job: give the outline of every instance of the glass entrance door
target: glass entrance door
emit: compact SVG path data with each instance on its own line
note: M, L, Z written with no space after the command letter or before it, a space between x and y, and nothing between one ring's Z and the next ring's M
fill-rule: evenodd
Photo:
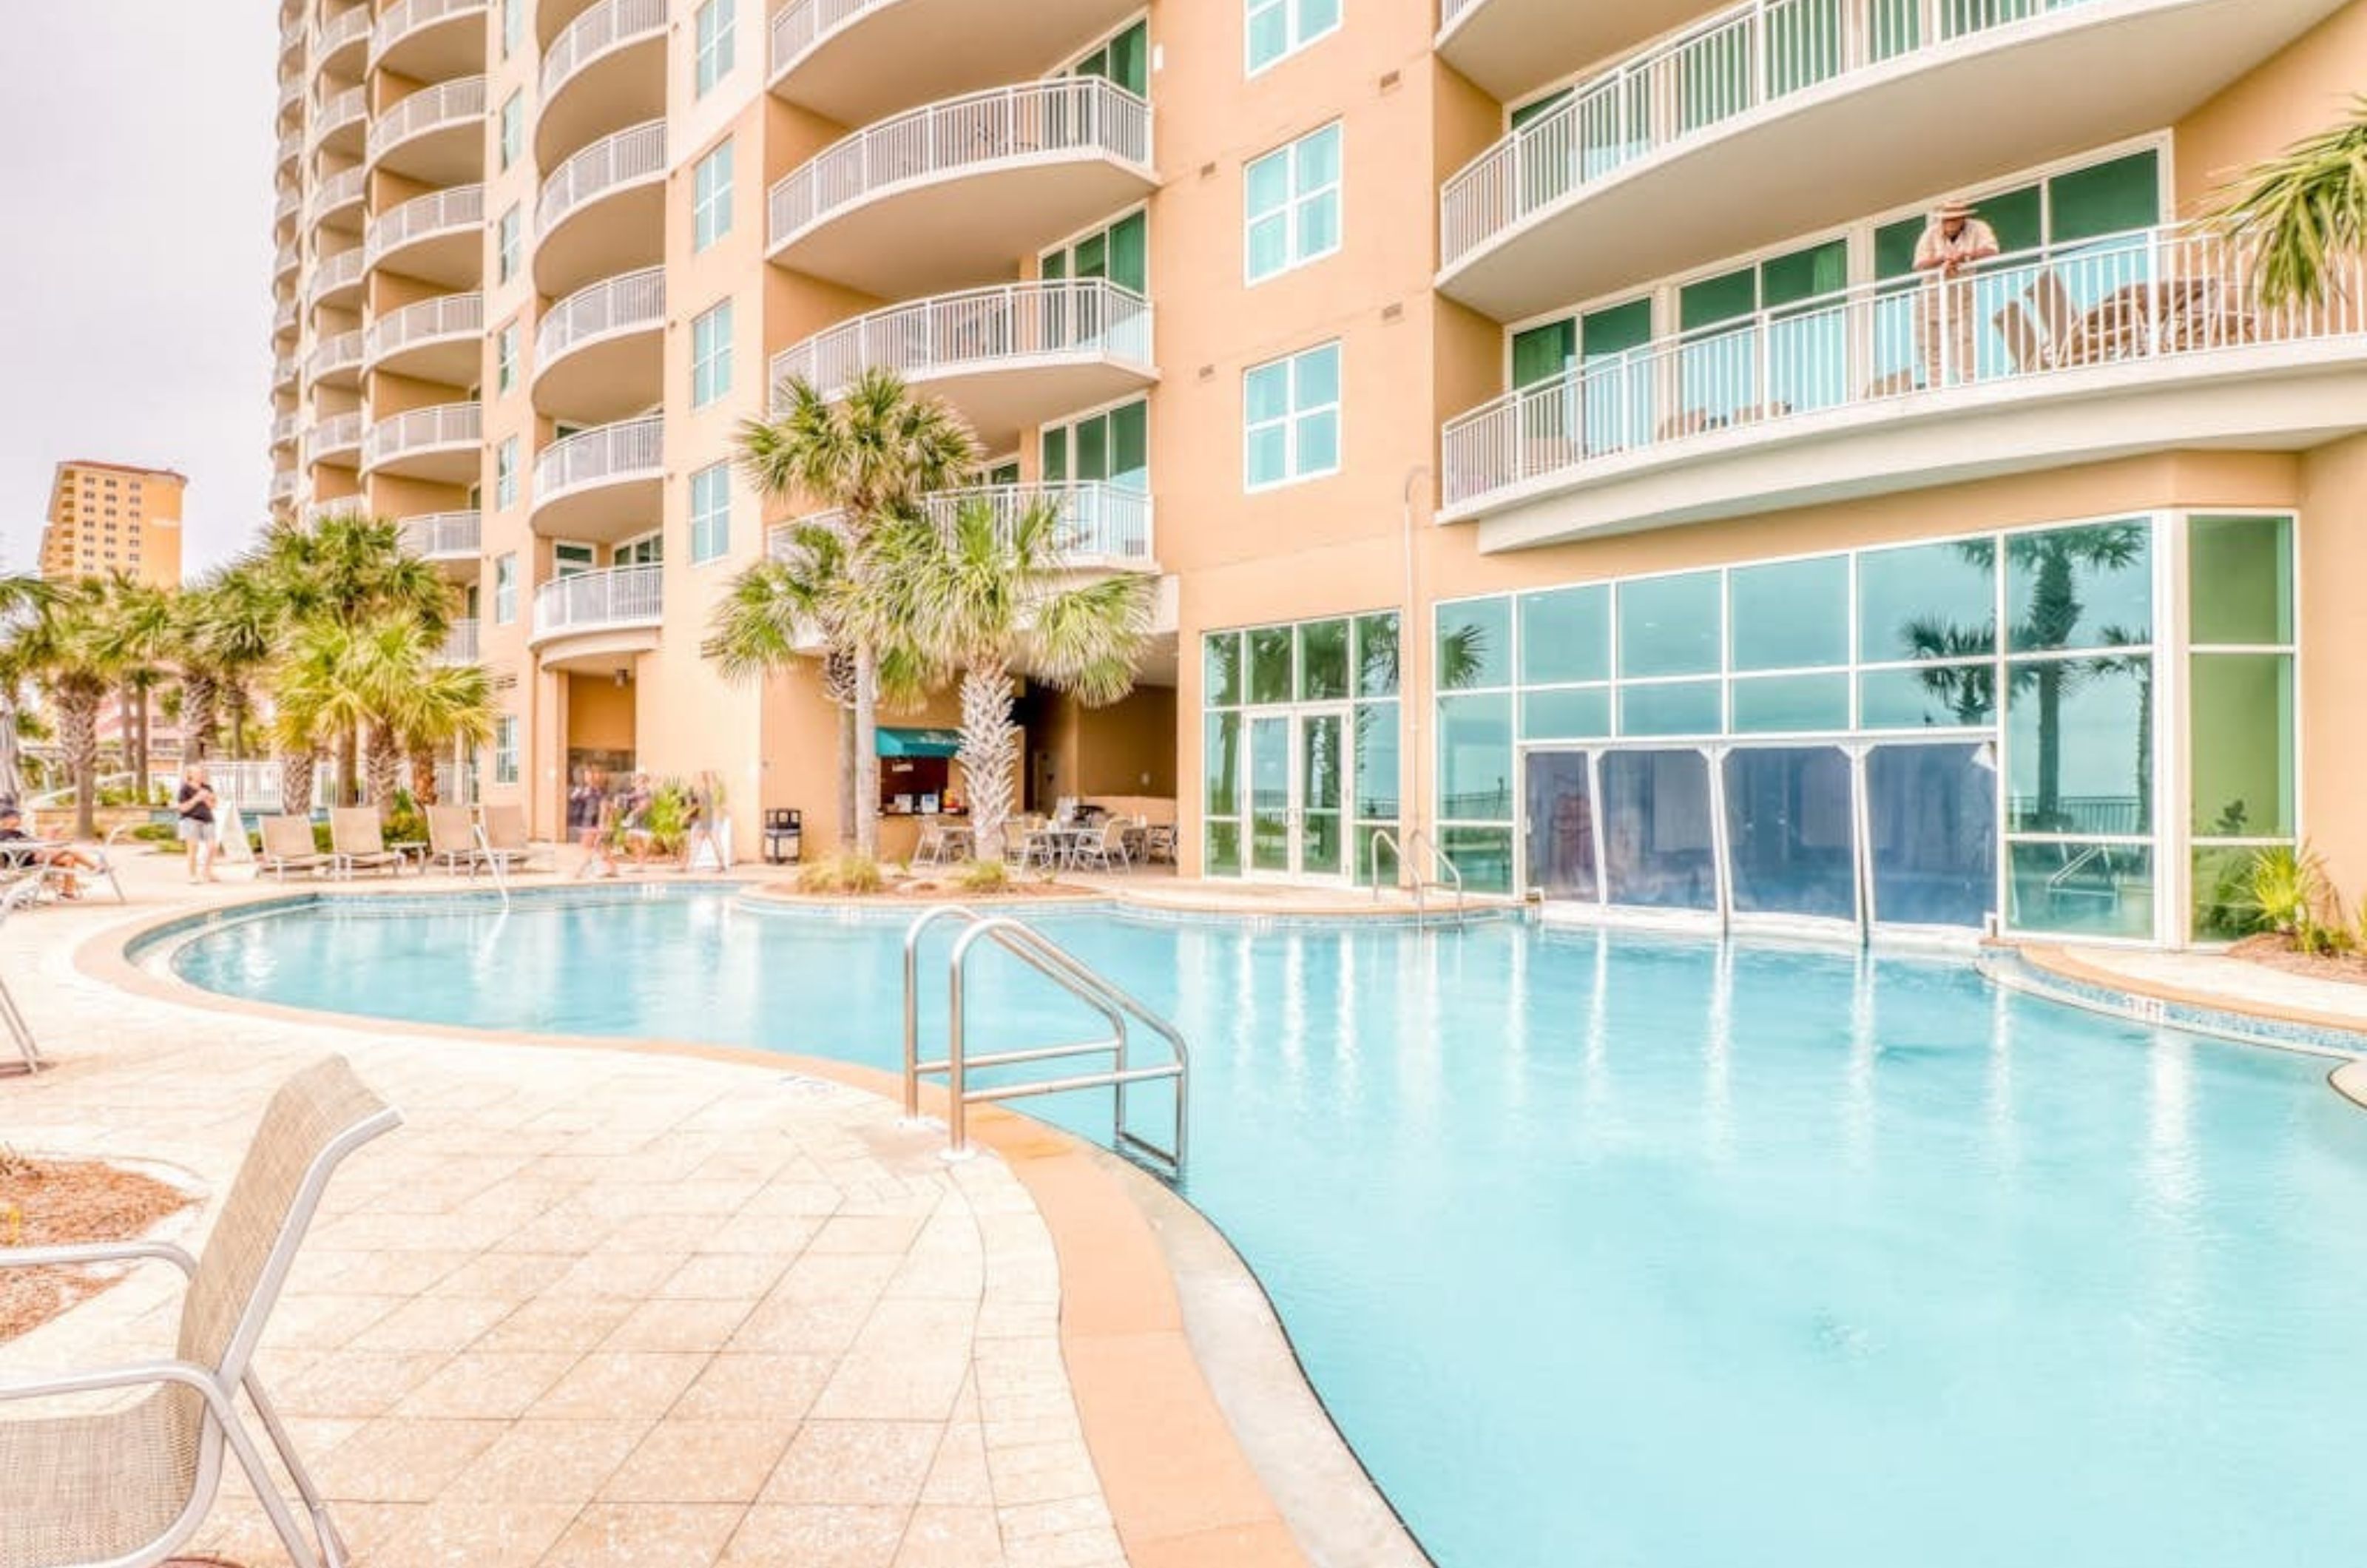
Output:
M1251 842L1247 872L1255 876L1337 882L1349 876L1348 805L1350 710L1344 705L1253 716L1249 726L1248 768Z

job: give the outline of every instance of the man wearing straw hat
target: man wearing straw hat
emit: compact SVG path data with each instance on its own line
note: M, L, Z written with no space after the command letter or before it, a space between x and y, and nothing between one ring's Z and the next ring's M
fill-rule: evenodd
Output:
M1976 216L1976 209L1968 202L1952 198L1933 209L1912 258L1915 271L1927 275L1928 286L1920 291L1917 308L1917 339L1928 388L1968 381L1974 375L1976 299L1969 274L1977 263L2000 254L1996 232Z

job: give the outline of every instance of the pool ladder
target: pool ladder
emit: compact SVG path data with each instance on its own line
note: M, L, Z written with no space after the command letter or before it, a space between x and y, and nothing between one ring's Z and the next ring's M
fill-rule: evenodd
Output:
M920 1120L920 1086L923 1077L944 1077L948 1095L946 1158L968 1156L967 1114L969 1105L1106 1087L1116 1093L1115 1146L1170 1181L1181 1181L1187 1151L1189 1048L1175 1026L1025 923L1006 917L985 917L964 906L943 905L923 912L907 930L904 946L902 1093L905 1118ZM1098 1012L1110 1030L1109 1037L1073 1043L975 1055L967 1041L966 989L969 956L981 943L991 943L1020 960ZM919 1019L920 947L930 927L950 920L963 926L947 956L947 1053L941 1060L921 1060ZM1127 1123L1127 1089L1135 1083L1173 1080L1174 1132L1171 1146L1135 1134ZM1103 1055L1112 1058L1109 1068L1044 1080L974 1087L968 1076L975 1069ZM1172 1061L1140 1066L1132 1065L1132 1026L1138 1025L1165 1041Z
M1376 903L1384 891L1379 870L1379 850L1386 841L1402 867L1408 859L1407 849L1417 847L1428 850L1433 864L1445 873L1444 878L1425 879L1417 874L1410 884L1415 901L1417 926L1427 923L1427 895L1432 889L1453 892L1455 922L1458 929L1466 923L1467 907L1463 874L1454 862L1444 855L1427 832L1418 828L1407 834L1402 847L1393 830L1376 829L1367 848L1369 879Z

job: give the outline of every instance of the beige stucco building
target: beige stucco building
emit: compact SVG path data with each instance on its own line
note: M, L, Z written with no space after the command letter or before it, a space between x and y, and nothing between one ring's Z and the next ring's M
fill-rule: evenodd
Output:
M2367 560L2367 292L2267 310L2236 247L2193 220L2229 175L2337 118L2367 68L2367 0L409 0L331 4L282 11L274 502L293 510L361 504L404 519L470 603L463 649L502 672L507 716L480 781L555 832L572 763L721 773L745 853L762 806L801 808L810 841L834 836L833 718L810 673L734 689L699 656L712 605L794 508L764 506L730 466L730 434L791 371L832 388L880 363L947 399L976 425L1005 495L1052 494L1078 525L1080 570L1156 573L1160 631L1136 696L1099 713L1027 694L1027 796L1175 800L1187 873L1349 882L1440 849L1471 886L1538 893L1557 915L1833 930L2062 932L2171 944L2211 933L2223 874L2259 845L2310 840L2349 890L2367 889L2367 816L2343 788L2366 625L2348 598ZM1927 213L1967 200L2000 253L1946 280L1915 268ZM927 755L896 759L886 789L919 807L943 784Z
M57 464L40 546L40 574L51 581L121 573L155 586L176 586L181 581L183 502L187 479L176 471L74 458Z

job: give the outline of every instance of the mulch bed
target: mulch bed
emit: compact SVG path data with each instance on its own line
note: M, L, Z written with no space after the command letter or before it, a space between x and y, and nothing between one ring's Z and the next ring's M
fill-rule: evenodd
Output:
M2328 956L2306 953L2295 950L2285 936L2266 932L2239 941L2227 950L2228 955L2285 973L2351 984L2367 985L2367 954L2357 952Z
M0 1246L37 1247L138 1238L164 1218L192 1204L190 1194L151 1177L96 1161L46 1161L17 1156L0 1148ZM121 1275L119 1269L0 1269L0 1342L16 1337L111 1285Z

